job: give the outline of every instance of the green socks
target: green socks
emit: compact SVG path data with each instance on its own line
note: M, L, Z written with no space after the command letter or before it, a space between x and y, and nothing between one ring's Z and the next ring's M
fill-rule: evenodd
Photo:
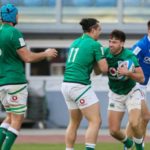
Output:
M0 127L0 150L2 146L6 136L7 129L6 129L2 127Z
M86 150L94 150L94 148L86 147Z
M86 150L95 150L95 144L87 143L86 144Z
M144 149L141 142L141 144L139 144L135 143L136 149L137 150L144 150Z
M135 143L136 150L144 150L143 145L143 138L138 139L134 137L133 138L133 139Z
M1 150L1 148L5 139L7 130L9 127L11 125L5 122L1 122L3 123L0 125L0 150Z
M125 146L125 147L130 148L134 145L132 144L134 144L132 139L128 138L124 141L123 142Z
M10 150L13 144L17 137L17 135L10 131L7 131L5 140L2 146L2 149L0 150Z

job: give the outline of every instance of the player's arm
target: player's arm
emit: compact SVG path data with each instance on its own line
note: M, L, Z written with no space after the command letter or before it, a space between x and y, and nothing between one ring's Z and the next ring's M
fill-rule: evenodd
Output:
M142 70L141 67L137 67L133 70L135 71L133 72L128 71L127 74L128 77L136 81L136 82L143 83L144 81L144 75Z
M136 67L133 72L128 70L127 66L122 66L124 67L120 67L118 68L118 72L120 75L124 75L136 81L136 82L143 83L144 81L144 75L142 70L141 67Z
M108 65L106 59L103 59L99 61L94 65L94 71L95 75L98 75L102 73L105 74L107 74L108 70Z
M94 67L94 71L96 75L99 75L100 73L107 74L108 70L108 66L107 61L105 57L105 52L104 47L99 44L98 43L98 47L96 53L96 58L97 62Z
M30 51L25 47L23 47L17 50L17 52L18 54L24 62L28 63L41 61L42 60L46 58L51 59L56 57L57 55L57 50L55 49L49 48L44 51L45 52L41 52L35 53Z
M100 69L99 68L97 63L95 63L94 66L93 70L94 70L95 75L100 75L102 73Z

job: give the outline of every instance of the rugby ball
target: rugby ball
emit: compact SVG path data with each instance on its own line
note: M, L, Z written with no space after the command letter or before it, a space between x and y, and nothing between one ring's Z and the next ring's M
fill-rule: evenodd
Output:
M134 72L135 67L133 61L129 59L130 60L126 60L119 63L118 68L125 66L127 66L128 70L132 72ZM123 80L127 80L129 78L126 76L119 76L118 74L118 78Z

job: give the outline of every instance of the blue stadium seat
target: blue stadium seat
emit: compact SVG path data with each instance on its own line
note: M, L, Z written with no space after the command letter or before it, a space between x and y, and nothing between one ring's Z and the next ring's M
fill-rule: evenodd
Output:
M18 6L23 5L23 1L21 0L12 0L14 1L10 0L1 0L0 4L2 5L10 3L15 5Z
M92 6L93 5L93 1L91 0L73 0L73 5L76 6Z
M72 6L73 5L72 0L62 0L62 5L65 6Z
M24 5L26 6L30 6L28 7L32 6L30 7L37 6L42 6L42 0L24 0Z
M125 7L126 6L140 6L141 2L141 0L124 0Z
M55 6L56 4L56 0L48 0L48 5L51 6Z
M106 7L109 6L117 6L117 0L96 0L95 5L98 6ZM133 0L131 0L131 1L132 1Z

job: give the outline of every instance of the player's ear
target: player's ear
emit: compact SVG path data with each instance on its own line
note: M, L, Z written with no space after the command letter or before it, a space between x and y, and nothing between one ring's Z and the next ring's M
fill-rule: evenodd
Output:
M121 41L121 47L124 47L124 43L125 42Z

